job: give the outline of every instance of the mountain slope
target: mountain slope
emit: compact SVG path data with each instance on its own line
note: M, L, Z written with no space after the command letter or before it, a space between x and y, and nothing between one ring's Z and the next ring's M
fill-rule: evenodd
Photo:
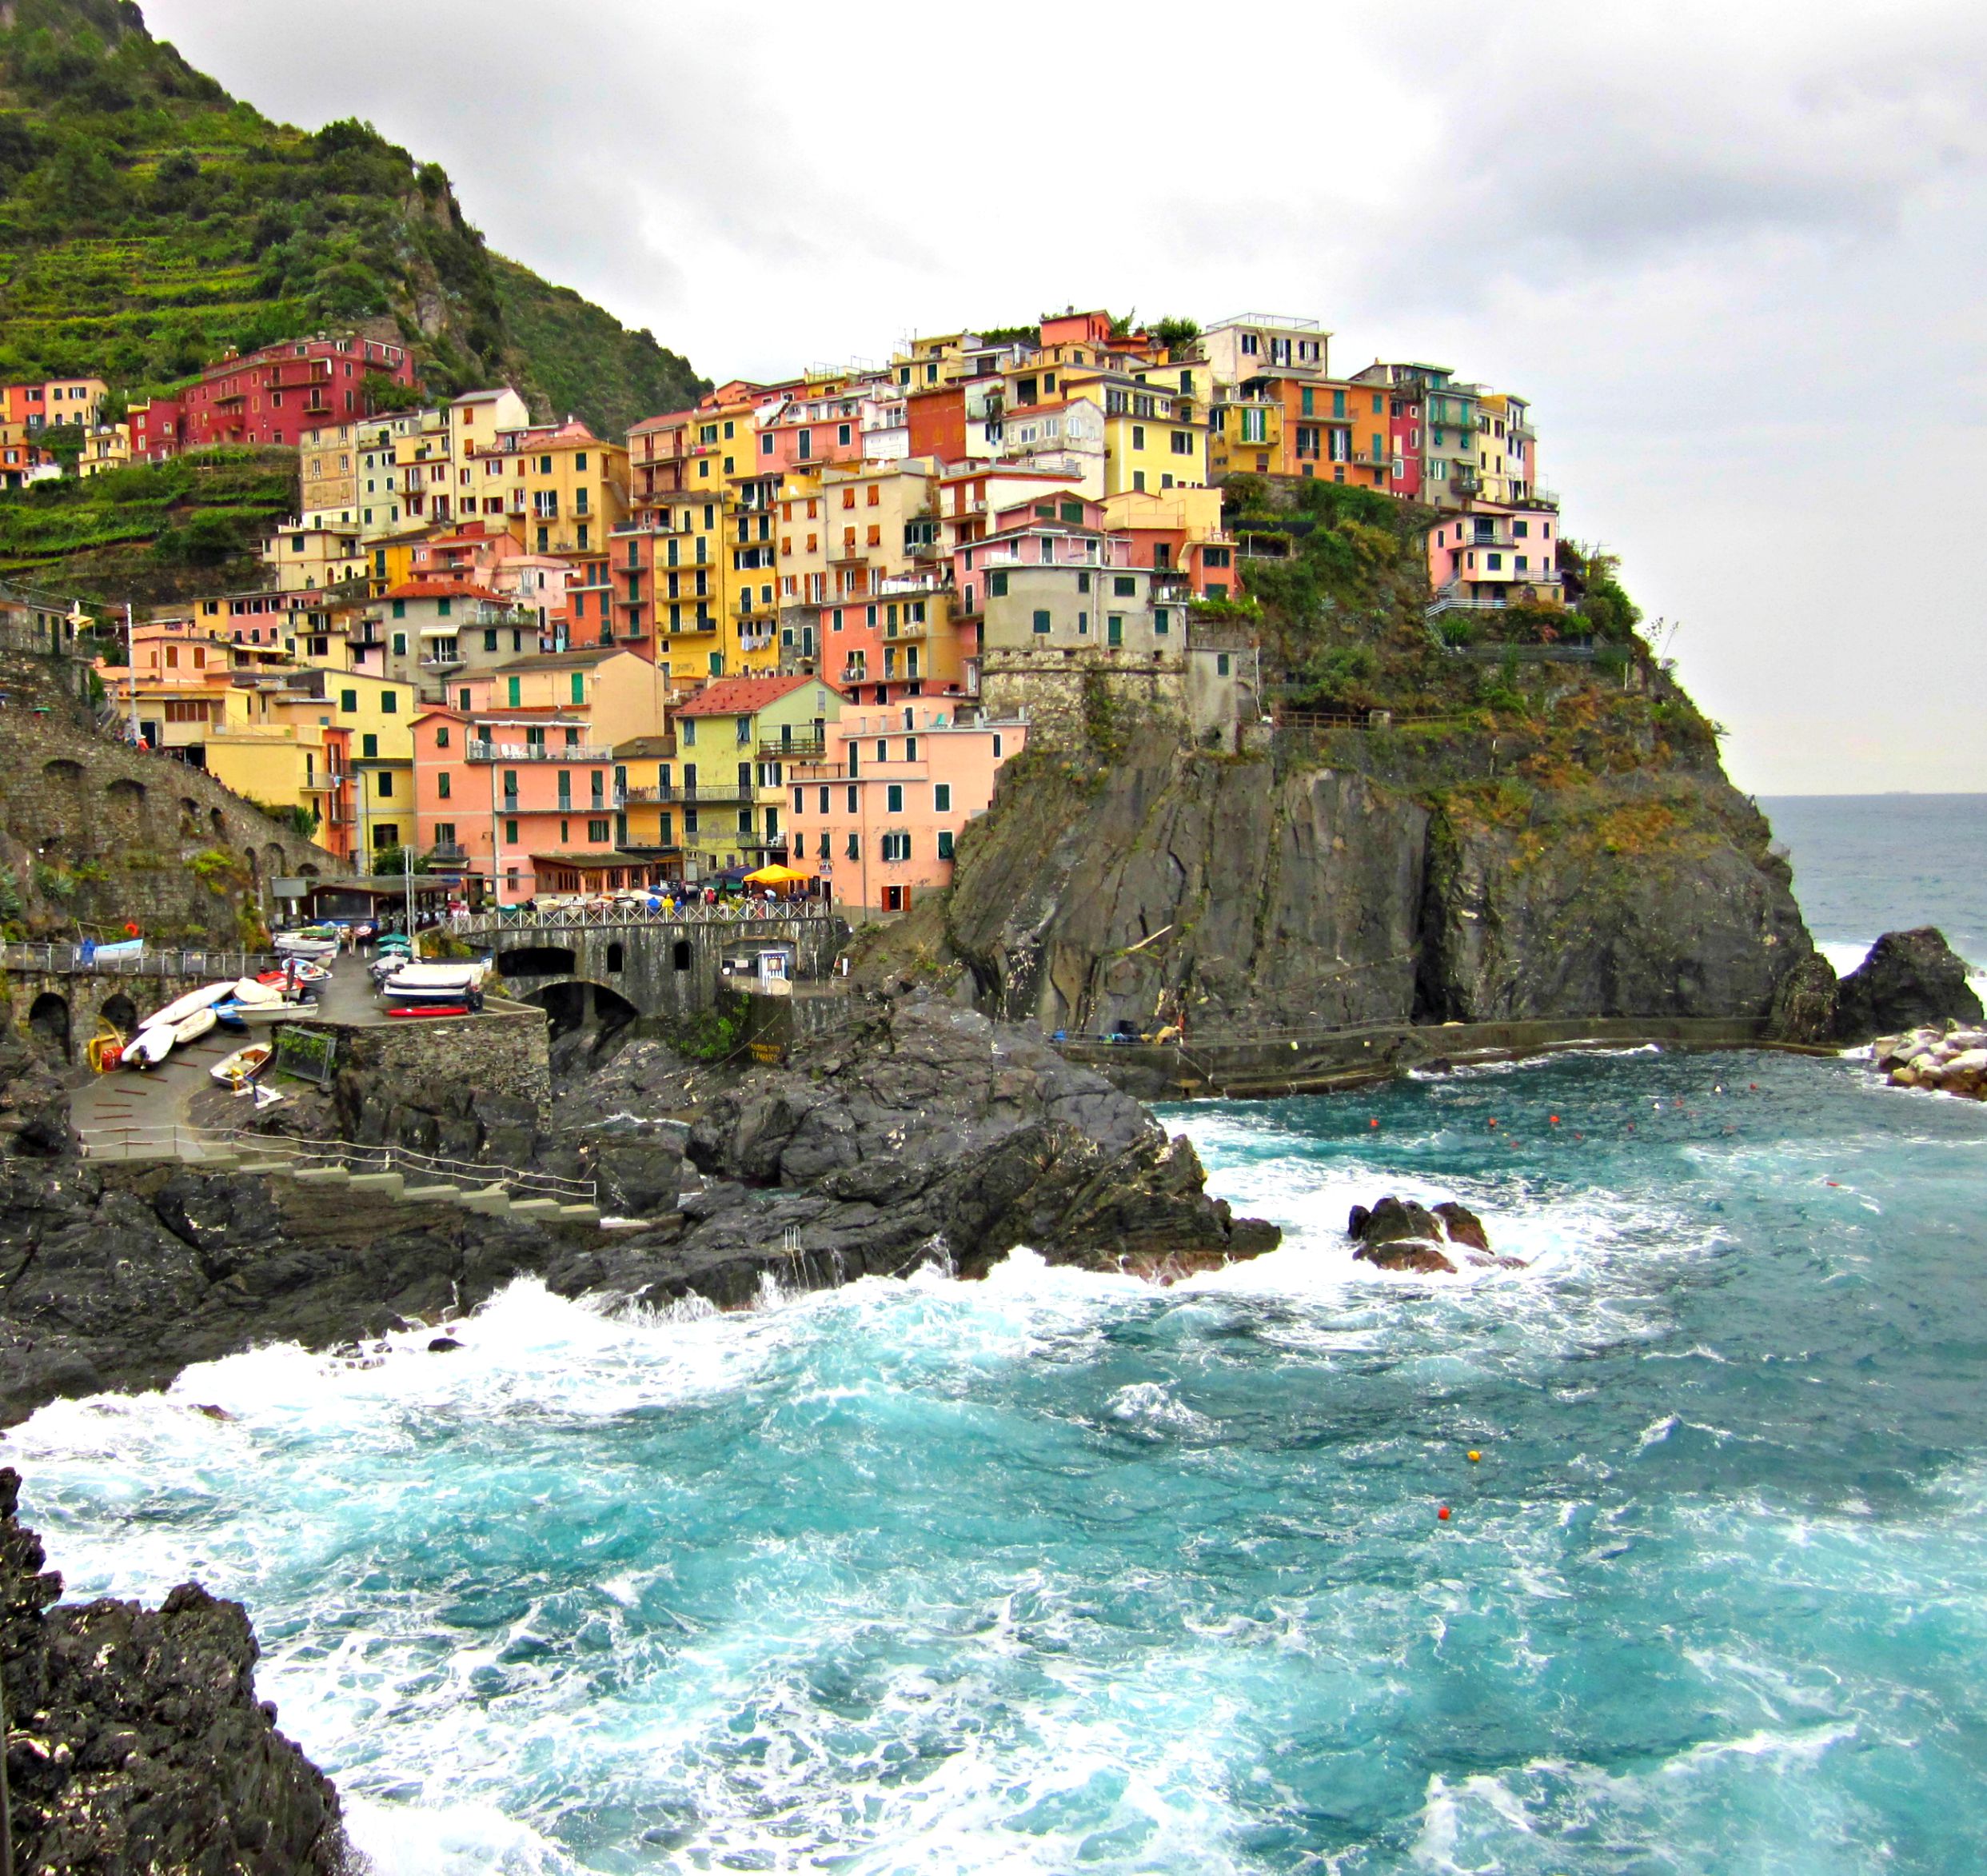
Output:
M588 302L490 252L457 203L447 175L355 122L334 122L314 134L269 122L149 34L134 0L0 0L0 377L93 374L130 389L163 389L230 345L244 349L332 327L353 327L413 347L429 389L445 393L506 379L519 385L541 416L578 414L607 433L693 397L704 385L685 361Z

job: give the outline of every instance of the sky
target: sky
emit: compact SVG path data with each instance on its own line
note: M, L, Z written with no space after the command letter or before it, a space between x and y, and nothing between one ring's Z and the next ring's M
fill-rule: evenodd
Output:
M1025 322L1069 305L1202 321L1261 310L1319 319L1342 373L1381 357L1430 361L1533 401L1543 483L1559 493L1567 535L1612 550L1682 681L1727 735L1727 769L1756 794L1987 790L1987 571L1977 561L1987 449L1987 9L1977 0L1670 0L1661 8L1518 0L1488 9L1439 0L1260 0L1230 27L1199 8L1075 6L1049 15L924 4L514 0L145 0L151 29L266 114L309 127L353 115L449 171L464 209L497 248L653 333L715 381L888 355L908 333Z

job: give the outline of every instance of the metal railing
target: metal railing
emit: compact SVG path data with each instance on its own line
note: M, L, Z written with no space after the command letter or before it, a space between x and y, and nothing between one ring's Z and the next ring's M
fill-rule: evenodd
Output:
M257 1170L273 1171L293 1166L343 1167L354 1172L410 1173L429 1176L433 1182L484 1190L496 1185L513 1191L573 1204L596 1203L597 1183L499 1164L441 1158L394 1144L366 1144L227 1129L207 1130L176 1125L89 1127L79 1131L80 1150L85 1157L106 1161L173 1160L194 1164L227 1156L254 1162Z
M281 968L283 960L273 952L168 950L105 955L101 948L86 960L83 946L74 943L16 942L0 947L0 964L10 971L137 976L187 976L212 981L251 976Z
M496 763L583 763L609 761L612 759L611 749L589 745L513 744L471 740L465 748L466 760L474 762Z
M644 903L624 906L595 904L533 909L528 912L521 906L502 908L495 917L484 912L452 914L444 927L461 938L495 940L505 936L531 932L641 925L672 926L720 924L730 926L776 925L799 921L832 921L838 916L825 900L805 899L785 901L769 911L764 901L720 900L716 905L706 905L693 899L672 911L649 911ZM664 895L677 889L673 884L629 890Z

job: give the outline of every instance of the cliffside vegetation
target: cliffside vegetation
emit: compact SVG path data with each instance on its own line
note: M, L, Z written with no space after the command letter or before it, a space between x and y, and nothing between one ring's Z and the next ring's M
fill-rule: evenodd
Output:
M295 453L279 449L228 449L201 452L162 465L134 465L85 480L44 483L0 499L0 579L110 601L154 602L254 587L265 578L257 554L273 523L297 512L297 488Z
M0 378L96 374L130 390L166 388L229 346L249 348L333 327L354 327L412 347L427 389L442 393L501 381L517 383L541 415L579 414L605 433L688 400L704 386L684 361L581 299L493 253L461 211L447 174L355 121L335 122L314 134L269 122L150 34L132 0L10 0L0 8Z

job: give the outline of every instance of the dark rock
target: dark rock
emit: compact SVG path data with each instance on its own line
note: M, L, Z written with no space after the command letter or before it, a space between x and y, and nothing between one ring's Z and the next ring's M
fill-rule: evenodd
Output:
M196 1403L195 1411L212 1419L222 1422L233 1421L237 1417L215 1403Z
M1355 1253L1355 1261L1367 1261L1384 1269L1414 1271L1434 1274L1458 1274L1458 1266L1435 1244L1414 1238L1364 1243Z
M1349 1215L1347 1235L1359 1242L1354 1258L1383 1267L1456 1275L1458 1267L1452 1248L1461 1247L1464 1262L1475 1267L1525 1267L1522 1259L1494 1255L1484 1225L1478 1215L1454 1201L1443 1201L1431 1208L1389 1195L1369 1208L1355 1205Z
M1862 965L1841 982L1836 1004L1835 1037L1844 1044L1861 1044L1890 1032L1949 1020L1977 1024L1984 1018L1981 1002L1969 983L1966 962L1954 953L1937 928L1922 928L1885 934L1877 940Z
M329 1782L275 1726L273 1709L256 1702L253 1671L258 1650L244 1609L190 1583L172 1590L157 1611L107 1599L80 1607L60 1604L61 1577L46 1570L42 1544L15 1516L20 1479L12 1468L0 1468L0 1666L10 1727L8 1755L14 1866L25 1876L332 1876L349 1866L337 1795Z
M1454 1201L1445 1201L1432 1207L1434 1214L1443 1221L1449 1240L1486 1252L1491 1250L1485 1229L1478 1216Z
M1833 967L1817 952L1802 959L1778 986L1770 1015L1770 1033L1778 1040L1800 1044L1825 1045L1833 1038L1837 1019L1838 984Z
M465 1346L461 1341L446 1335L441 1335L433 1339L426 1344L427 1352L446 1352L459 1350Z

